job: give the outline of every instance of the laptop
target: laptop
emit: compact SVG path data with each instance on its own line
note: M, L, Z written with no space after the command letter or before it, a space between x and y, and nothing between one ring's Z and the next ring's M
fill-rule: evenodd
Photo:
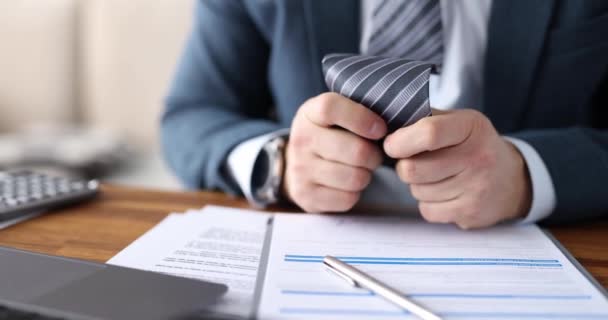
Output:
M24 318L47 319L117 319L188 319L199 318L204 314L204 310L217 302L228 291L225 285L121 267L28 252L4 247L0 247L0 319Z

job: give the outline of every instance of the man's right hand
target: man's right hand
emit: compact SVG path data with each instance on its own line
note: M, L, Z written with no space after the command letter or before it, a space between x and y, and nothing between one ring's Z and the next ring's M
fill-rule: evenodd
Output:
M335 93L324 93L305 102L299 109L292 123L289 141L286 148L286 164L283 191L288 198L307 212L340 212L350 210L358 201L361 193L371 181L373 170L380 166L383 158L380 147L372 142L386 136L387 130L384 120L362 105Z

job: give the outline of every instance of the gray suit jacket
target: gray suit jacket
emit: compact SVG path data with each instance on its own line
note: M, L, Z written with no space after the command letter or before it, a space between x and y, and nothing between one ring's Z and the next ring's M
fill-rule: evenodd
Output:
M281 128L289 127L296 110L306 99L327 91L322 77L320 61L325 54L336 52L357 53L360 38L359 1L349 0L201 0L197 2L195 23L167 101L167 107L162 119L162 140L166 158L179 177L191 188L217 189L237 193L239 188L227 175L224 166L229 150L245 140ZM556 211L548 220L555 222L597 216L608 211L608 192L604 186L608 181L608 35L608 2L601 0L495 0L490 17L485 65L485 82L483 110L502 134L509 134L524 140L537 150L547 166L553 180L557 197Z

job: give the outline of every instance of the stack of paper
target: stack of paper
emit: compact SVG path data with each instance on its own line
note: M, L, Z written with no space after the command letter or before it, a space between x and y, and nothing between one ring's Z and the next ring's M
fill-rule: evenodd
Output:
M414 319L413 315L396 307L369 291L350 287L344 281L326 271L321 260L326 255L333 255L403 292L416 302L447 319L608 319L608 301L603 290L580 270L541 229L534 225L524 226L506 225L478 231L462 231L451 225L432 225L419 220L394 217L358 217L318 215L280 214L273 215L256 212L217 207L208 207L204 210L171 215L114 258L108 263L225 283L230 287L225 300L213 311L245 317L265 319L366 319Z
M107 262L116 265L211 281L228 285L229 291L220 304L213 309L219 313L247 317L252 312L254 293L267 224L271 215L261 213L257 214L245 213L232 209L209 208L205 210L189 211L183 214L173 213L127 248Z

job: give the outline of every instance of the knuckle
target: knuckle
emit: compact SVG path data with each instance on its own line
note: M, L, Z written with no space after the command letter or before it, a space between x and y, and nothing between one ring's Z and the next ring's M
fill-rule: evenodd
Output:
M476 128L482 131L493 130L493 126L491 122L484 114L479 111L475 110L471 110L469 109L464 111L469 113L468 114L469 118L470 117L473 128Z
M459 206L457 205L453 207L450 211L453 216L454 222L456 222L463 219L465 210L466 208L462 207L464 206Z
M468 210L464 211L463 216L467 219L475 220L480 218L480 211L474 208L469 208Z
M308 168L308 162L303 160L301 156L292 150L292 152L288 152L286 159L286 171L291 175L298 174L307 170Z
M333 104L333 103L338 96L336 93L332 92L326 92L320 94L316 97L317 103L324 104Z
M311 145L312 143L312 137L311 135L303 134L296 132L294 132L290 137L289 142L287 146L287 148L298 150L305 148Z
M442 223L446 221L445 217L442 217L433 210L428 206L422 203L419 203L418 207L421 215L427 222L434 223Z
M304 189L300 195L300 198L296 200L296 204L303 210L308 213L321 211L324 210L320 207L319 203L309 196L311 194L310 190Z
M428 208L424 206L420 205L419 204L419 209L420 213L424 220L425 220L432 223L436 222L435 219L436 218Z
M324 93L320 95L315 99L314 107L315 105L315 111L320 119L327 121L331 120L332 114L332 107L335 101L335 93Z
M308 194L302 184L295 182L296 183L292 183L290 190L290 197L299 205L301 205L304 200L306 199L306 195Z
M464 117L472 119L473 121L477 121L481 119L483 119L486 117L480 111L468 108L466 109L462 109L455 112L458 112Z
M459 111L473 118L482 118L484 117L482 113L480 111L473 109L463 109Z
M396 145L395 138L391 136L390 136L385 139L385 140L382 146L385 153L389 156L395 158L397 158L396 148L395 143Z
M423 194L422 189L419 185L415 184L411 184L410 187L410 192L414 198L419 200L421 199Z
M348 211L352 209L356 204L359 200L360 196L360 193L352 192L348 192L350 193L345 193L344 197L339 209L342 211Z
M310 98L303 103L297 110L292 123L292 127L297 125L299 124L306 119L308 119L310 115L314 113L316 108L318 97L313 97L315 98ZM292 128L292 132L293 130L295 128Z
M436 122L431 120L430 118L426 118L421 120L427 120L422 123L422 129L424 142L428 150L433 150L439 142L440 134L440 129Z
M407 182L410 182L416 179L416 177L418 169L414 160L405 159L404 160L400 160L397 164L397 168L398 174L401 178Z
M357 164L362 165L368 162L368 158L373 157L373 152L374 152L373 148L367 143L362 141L359 141L353 145L352 150L352 157L353 161Z
M353 189L357 191L363 190L370 182L371 180L371 174L367 171L363 169L354 169L351 173L349 179L349 186Z
M481 215L481 200L478 198L474 198L470 200L469 200L466 206L462 211L462 215L468 219L478 219Z
M304 162L295 161L292 165L289 166L290 173L294 180L297 182L303 183L307 177L308 168L306 163Z
M473 164L475 168L481 169L490 168L494 167L497 163L498 159L496 153L490 150L484 149L480 149L476 154L474 158Z
M328 103L321 103L317 105L316 111L318 116L322 121L326 123L330 123L332 117L331 112L332 114L331 105Z
M300 201L300 203L296 203L302 210L308 213L311 213L321 211L317 209L311 201Z
M286 182L288 183L287 188L288 194L290 198L297 202L300 201L300 202L309 198L312 190L312 185L307 181L305 177L298 173L290 173Z
M490 185L486 181L488 180L483 180L482 182L477 185L474 189L474 193L477 200L475 201L481 203L482 199L486 199L486 198L490 193Z

